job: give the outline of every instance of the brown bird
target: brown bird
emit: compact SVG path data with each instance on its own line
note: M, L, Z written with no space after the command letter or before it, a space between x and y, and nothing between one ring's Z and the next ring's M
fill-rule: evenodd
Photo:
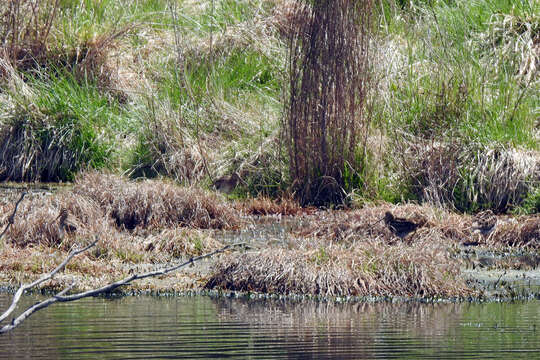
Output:
M494 214L492 210L487 210L479 213L475 215L472 230L473 228L473 232L478 232L484 236L489 235L496 228L497 222L497 218L495 214Z
M217 190L223 193L229 194L230 193L235 189L238 184L240 180L240 176L236 173L231 174L233 175L226 175L221 177L215 181L213 185L216 189Z
M424 224L414 222L406 219L395 217L393 215L389 210L385 214L384 221L386 225L392 233L402 239L406 237L409 234L417 230L417 228Z
M59 216L55 219L58 220L58 227L60 238L63 238L66 233L70 234L75 232L77 230L77 226L75 224L72 219L69 218L69 213L67 209L63 207L62 206Z

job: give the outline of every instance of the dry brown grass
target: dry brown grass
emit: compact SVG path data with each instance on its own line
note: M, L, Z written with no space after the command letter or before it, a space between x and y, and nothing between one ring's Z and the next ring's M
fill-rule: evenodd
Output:
M31 197L25 200L20 204L17 215L13 224L10 228L7 235L11 242L15 244L19 247L23 247L41 245L51 247L56 247L62 244L64 249L68 249L71 244L67 239L63 239L58 224L57 218L62 207L66 208L73 217L79 235L89 237L94 233L105 232L108 225L99 207L95 202L80 196L74 196L66 191L53 196L41 196ZM3 210L2 224L6 223L8 215L11 211L13 204L8 204Z
M389 230L382 220L386 211L391 211L396 217L403 217L418 223L426 223L415 232L405 237L404 242L410 244L426 242L435 242L450 247L455 245L477 243L482 246L490 248L510 248L528 250L535 250L540 248L540 216L522 216L514 217L507 215L498 215L497 225L492 233L483 236L474 228L475 220L473 216L457 214L443 209L426 205L417 205L411 204L396 206L389 204L382 204L357 210L341 212L320 212L309 220L306 226L296 232L296 236L303 237L312 237L345 244L352 244L368 240L379 241L388 244L395 244L400 243L399 239Z
M410 143L406 141L398 146L397 154L401 154L398 159L403 179L412 184L412 192L421 200L440 207L447 207L456 209L460 211L471 211L484 208L490 208L497 212L506 212L512 207L521 204L529 191L537 186L540 178L540 156L538 152L515 149L493 148L479 148L474 145L466 145L458 143L438 143L431 141L422 141L417 139Z
M172 257L179 258L185 256L197 256L214 251L223 246L223 244L202 231L183 228L173 228L171 229L166 229L157 235L150 236L144 241L143 246L144 251L151 252L155 254L166 253Z
M168 227L184 226L205 229L225 229L237 227L240 221L237 212L225 203L224 199L215 194L208 193L198 188L193 187L185 188L157 180L148 180L137 182L127 180L119 176L88 172L78 178L72 192L91 198L99 204L105 213L109 213L118 226L128 229L160 229Z
M137 183L129 182L118 177L93 173L88 173L82 177L73 190L65 189L53 195L33 194L24 199L19 206L17 215L6 236L7 242L19 248L34 247L54 248L66 252L73 246L97 237L100 241L97 246L85 255L93 259L115 259L132 263L149 262L165 262L178 257L199 255L216 249L222 245L205 233L187 227L209 228L207 227L228 228L238 224L237 212L225 205L222 199L204 194L199 190L183 189L158 181L141 183L140 190ZM63 234L59 227L58 216L61 208L67 209L70 221L77 227L76 232ZM1 204L0 226L4 226L13 210L14 202ZM142 219L147 218L147 222L133 222L137 231L124 231L127 227L123 219ZM195 195L186 196L185 191L193 190ZM93 198L101 195L101 203ZM193 204L188 204L189 200L197 200ZM171 213L165 214L163 208Z
M494 232L488 237L487 244L491 246L503 246L518 247L524 249L540 250L540 217L536 216L530 217L526 216L522 216L511 222L505 222L497 226Z
M65 189L55 194L29 193L19 205L15 220L3 239L0 248L0 282L14 284L24 281L32 281L43 274L49 272L61 262L72 248L87 243L95 238L99 239L97 246L70 261L64 272L43 286L51 290L62 287L76 280L78 289L89 289L128 275L133 271L143 271L161 267L180 258L196 256L216 250L224 245L210 236L212 232L182 227L180 223L160 231L154 231L149 235L142 231L123 231L125 227L118 227L110 213L101 208L97 202L84 195ZM184 275L132 285L136 289L173 289L180 290L193 287L200 281L200 275ZM65 208L69 211L70 221L78 227L74 233L66 233L62 236L58 226L58 216L61 208ZM0 207L0 227L4 228L13 209L14 202L1 202Z
M96 247L83 256L93 260L115 259L133 263L140 262L150 257L140 250L143 238L120 232L115 225L113 220L104 213L96 202L83 196L73 194L69 191L63 191L57 194L48 196L39 195L30 196L21 203L13 224L6 235L7 242L18 249L33 248L37 251L53 252L51 251L67 252L73 247L87 242L96 237L100 240ZM77 228L75 232L62 234L60 230L58 216L62 207L68 210L70 220ZM10 214L13 203L3 207L4 214ZM7 215L3 215L0 222L3 226L7 221ZM17 255L16 259L23 264L28 262ZM170 255L164 252L164 257Z
M453 297L465 296L472 293L459 278L460 269L458 261L450 258L446 247L432 241L424 241L408 246L402 243L392 246L376 241L366 241L350 246L313 240L304 242L295 249L271 249L243 254L230 254L219 260L213 269L213 274L205 287L233 290L285 294L308 294L326 296L372 296Z
M297 232L297 236L322 238L332 241L351 243L364 241L367 239L381 241L388 244L392 244L399 240L386 226L383 220L386 211L389 211L397 217L402 217L417 223L425 223L417 231L409 235L405 239L407 243L426 241L438 242L450 244L466 241L472 234L472 219L468 216L463 216L440 209L426 205L409 204L397 206L386 203L374 206L369 206L356 210L339 212L331 211L318 213L305 227Z

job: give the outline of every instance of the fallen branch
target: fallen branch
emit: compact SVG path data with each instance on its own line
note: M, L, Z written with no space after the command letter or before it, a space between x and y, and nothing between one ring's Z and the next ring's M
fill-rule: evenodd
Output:
M25 291L38 285L45 281L50 279L58 272L62 270L73 257L87 250L92 247L96 244L98 240L95 241L82 249L78 250L76 249L70 252L66 259L53 270L49 273L43 276L39 279L29 284L25 284L21 285L15 294L10 307L0 316L0 323L11 314L15 309L22 295ZM2 332L0 329L0 333Z
M74 287L74 283L57 294L41 302L37 303L30 307L17 317L12 320L11 323L0 328L0 334L10 331L19 325L32 314L57 302L68 302L78 300L87 297L96 296L101 294L108 293L121 286L127 285L133 281L156 276L165 275L195 262L222 252L234 247L242 246L246 246L246 243L234 243L226 246L210 253L195 257L190 258L189 260L177 265L162 269L141 274L136 274L107 285L100 288L66 296L65 294ZM21 286L15 295L10 307L0 318L0 322L4 320L15 308L21 296L24 291L49 279L57 272L61 270L74 256L83 252L94 246L97 242L97 240L91 244L80 250L76 250L70 253L68 257L56 268L51 272L33 283Z
M24 196L28 193L25 191L23 191L19 199L16 203L14 209L12 213L8 218L8 222L0 235L0 239L2 238L9 228L14 222L14 218L17 211L17 209L20 203L23 200Z

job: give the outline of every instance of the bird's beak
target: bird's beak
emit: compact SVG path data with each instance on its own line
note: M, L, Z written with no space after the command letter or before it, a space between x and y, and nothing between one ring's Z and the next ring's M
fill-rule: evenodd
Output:
M384 220L384 217L381 218L375 222L369 225L370 229L372 227L383 220Z

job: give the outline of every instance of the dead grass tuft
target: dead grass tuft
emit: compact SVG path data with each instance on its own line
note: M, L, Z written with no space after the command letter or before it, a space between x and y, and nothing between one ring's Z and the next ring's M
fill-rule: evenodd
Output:
M513 206L517 206L522 203L530 190L536 186L540 177L540 157L538 153L522 151L518 149L507 149L501 148L481 149L456 143L448 144L422 142L409 145L399 150L402 155L400 159L400 165L403 177L412 184L412 191L420 199L436 206L454 208L460 211L473 211L484 208L490 208L497 212L506 212Z
M491 236L489 236L487 243L492 246L501 246L499 245L514 247L518 247L526 249L540 249L540 217L535 216L533 217L523 217L519 218L514 222L507 222L499 225Z
M103 213L95 202L81 196L74 196L66 191L53 196L47 197L41 196L26 200L21 203L13 224L10 228L7 235L11 242L19 247L35 246L40 245L51 247L60 247L67 250L73 245L73 236L64 236L59 228L58 216L61 208L66 208L71 216L70 218L77 228L77 236L90 238L94 234L106 232L107 222L103 220ZM12 211L13 204L8 204L2 210L5 215L1 219L2 224L7 223L7 217Z
M285 39L291 39L293 36L298 35L298 31L306 28L306 24L310 21L311 9L305 4L292 0L284 0L278 2L275 7L270 21L277 29L281 37Z
M210 236L198 230L182 228L164 229L159 235L150 236L143 244L144 251L158 253L165 253L174 258L178 258L186 256L199 256L205 253L211 252L223 247L222 243L214 239Z
M472 293L459 278L459 263L449 257L445 247L429 241L416 243L409 247L403 244L391 246L375 241L366 241L352 246L352 247L315 241L302 243L302 248L288 249L271 249L243 254L231 254L221 258L213 268L213 274L206 285L207 288L218 288L230 290L286 294L308 294L324 296L397 296L428 297L439 296L448 297L465 296Z
M224 200L217 195L208 193L198 188L192 187L180 187L157 180L136 182L127 180L119 176L88 172L79 177L72 191L76 194L87 196L95 201L100 205L104 212L109 213L119 227L131 230L136 229L157 229L180 226L205 229L222 229L233 228L239 225L240 220L236 211L226 204Z
M72 53L67 55L69 59L67 66L69 68L73 68L78 79L82 81L88 78L95 80L101 89L105 89L117 97L123 102L126 98L126 94L121 91L116 85L117 74L119 70L110 57L117 49L119 41L129 33L133 31L134 25L129 25L118 29L114 29L106 33L102 34L79 45Z

